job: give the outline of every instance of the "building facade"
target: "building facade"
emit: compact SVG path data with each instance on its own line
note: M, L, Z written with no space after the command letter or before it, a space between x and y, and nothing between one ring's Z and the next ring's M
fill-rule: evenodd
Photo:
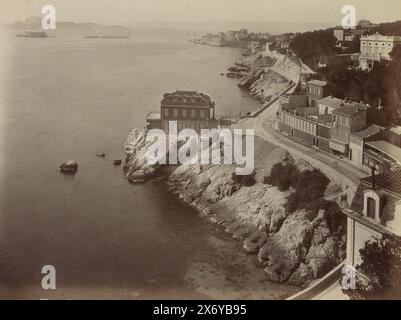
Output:
M308 116L293 109L287 108L285 106L279 114L279 120L278 122L279 130L284 133L291 137L295 138L299 140L306 145L316 147L317 128L317 124L315 120Z
M147 116L147 129L158 128L168 132L170 121L176 121L178 131L185 129L193 129L198 132L203 129L217 128L217 121L215 118L215 104L208 95L194 91L176 91L172 93L166 93L161 101L160 114L152 113Z
M359 65L362 70L369 70L373 68L374 64L379 62L383 60L389 61L391 58L390 54L395 47L401 44L401 37L393 36L383 36L377 33L374 35L370 35L362 36L360 40L360 50L361 52L359 60Z
M333 125L331 129L330 140L330 148L334 154L338 154L344 156L349 156L349 149L350 139L351 133L359 131L366 128L366 115L367 107L359 104L355 104L351 106L346 106L333 110Z
M367 122L367 111L369 106L349 101L348 102L330 96L316 101L315 106L310 106L309 102L312 97L315 98L317 94L322 94L322 91L317 91L317 87L322 88L320 83L308 83L308 94L294 94L290 96L284 94L280 98L280 108L278 114L278 128L283 133L298 140L304 144L334 154L353 159L356 157L356 164L362 166L363 158L363 141L360 143L355 137L355 145L352 150L350 147L352 134L360 131L366 128Z
M327 96L334 95L334 86L329 83L325 81L315 80L314 80L307 82L307 84L306 91L309 103L309 106L313 107L317 106L317 101L322 99Z
M351 133L350 139L349 154L349 158L353 164L353 165L362 170L366 170L370 171L369 167L365 167L363 163L364 153L364 145L365 141L370 138L375 136L385 129L385 128L377 125L373 125L361 131Z

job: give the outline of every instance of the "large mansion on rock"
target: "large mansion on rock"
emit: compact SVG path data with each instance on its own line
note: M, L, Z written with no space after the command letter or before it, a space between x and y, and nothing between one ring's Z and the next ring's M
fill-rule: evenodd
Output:
M185 129L193 129L198 132L203 129L208 129L217 127L217 121L215 118L215 104L208 95L194 91L178 91L164 94L160 108L160 113L150 113L147 117L147 129L161 129L168 133L169 125L169 121L176 121L178 131Z

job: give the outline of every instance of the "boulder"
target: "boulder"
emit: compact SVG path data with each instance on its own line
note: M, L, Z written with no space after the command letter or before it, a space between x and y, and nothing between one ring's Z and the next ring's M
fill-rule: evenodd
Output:
M69 174L74 174L76 173L78 169L78 165L77 161L73 160L69 160L64 162L60 165L60 170L62 173Z
M302 286L306 283L310 281L312 274L312 272L309 266L303 263L301 263L298 268L291 276L289 279L288 283L291 285L298 286Z
M321 244L315 245L310 248L305 260L312 272L313 278L320 278L326 274L339 262L337 258L337 251L336 241L331 237Z
M248 235L252 232L252 228L251 227L242 225L233 233L233 238L237 240L245 240Z
M260 248L265 244L267 240L267 236L266 232L265 232L258 230L254 232L244 241L243 247L246 252L251 253L257 253Z
M122 160L114 160L113 163L113 165L118 166L120 166L122 164Z
M226 232L233 235L241 226L241 223L237 221L234 222L228 226L225 230Z
M105 158L106 154L104 153L97 153L96 156L103 158Z

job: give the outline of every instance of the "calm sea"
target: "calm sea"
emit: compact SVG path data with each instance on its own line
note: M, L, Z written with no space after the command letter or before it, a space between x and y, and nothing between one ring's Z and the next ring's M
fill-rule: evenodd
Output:
M129 39L85 39L81 36L62 35L45 39L20 38L2 32L0 42L0 257L0 298L128 298L278 298L294 289L264 282L263 271L256 266L252 258L241 252L240 246L221 230L199 217L196 211L184 205L168 192L165 185L159 182L134 187L125 180L121 169L112 165L112 159L124 159L123 145L128 134L135 127L144 127L146 113L157 111L163 94L174 89L192 89L207 93L215 100L218 114L248 112L258 105L236 87L236 82L220 75L241 56L237 49L196 46L188 42L186 32L161 33L142 30ZM41 268L45 265L56 266L57 290L50 292L41 289ZM79 172L74 176L62 176L58 170L60 162L75 158L79 163ZM94 155L103 151L107 155L104 160Z

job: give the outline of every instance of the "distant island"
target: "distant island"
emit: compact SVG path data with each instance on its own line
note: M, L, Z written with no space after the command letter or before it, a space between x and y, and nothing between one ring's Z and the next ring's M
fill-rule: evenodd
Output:
M32 31L30 32L26 32L19 34L15 35L18 37L24 37L41 38L47 38L48 36L46 32L38 32Z
M102 39L119 38L130 38L130 36L126 36L120 35L122 36L116 35L86 35L88 36L84 36L84 38L97 39Z
M86 23L88 22L81 23L58 21L56 30L51 30L47 31L51 34L54 33L62 32L91 34L98 35L110 35L110 37L128 37L131 33L131 29L120 26L109 26L101 25L94 23ZM29 31L29 32L33 31L35 32L41 29L42 17L30 17L22 21L18 21L5 26L10 29Z

